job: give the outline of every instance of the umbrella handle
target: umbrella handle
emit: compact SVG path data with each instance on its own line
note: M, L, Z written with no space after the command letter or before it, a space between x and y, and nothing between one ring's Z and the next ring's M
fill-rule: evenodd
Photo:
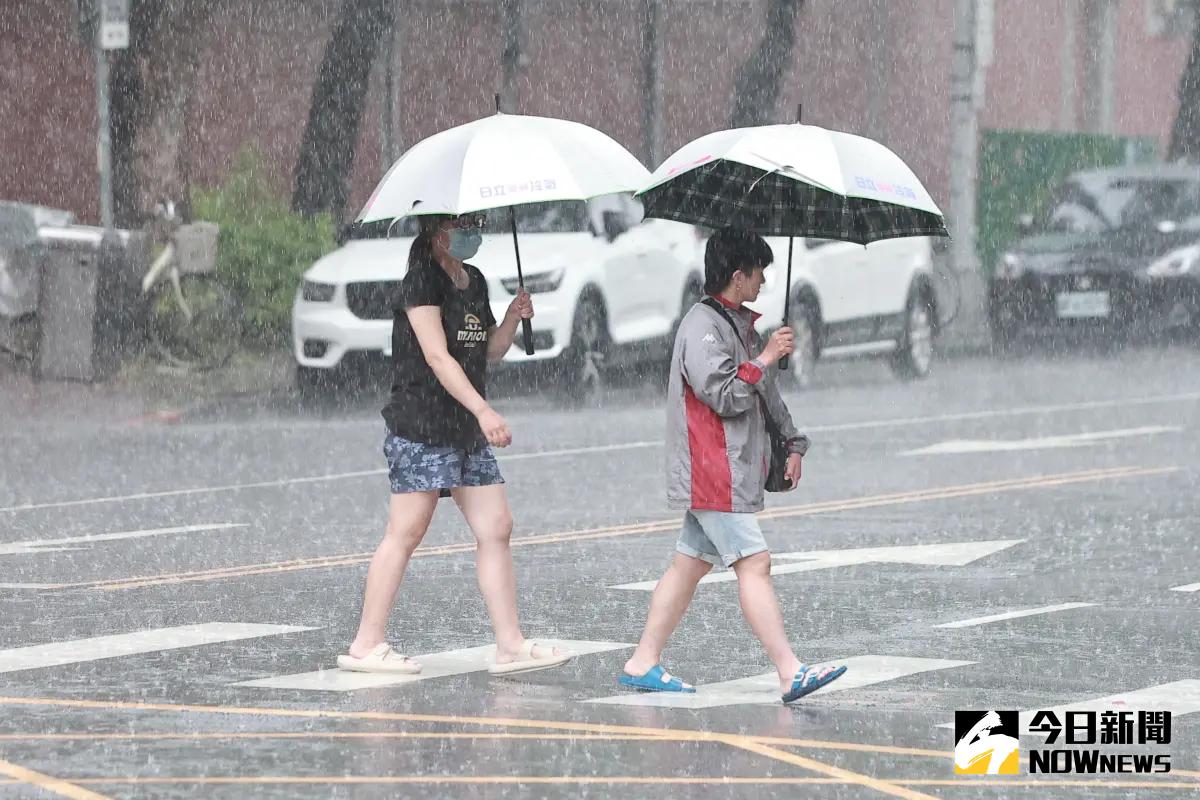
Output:
M785 284L785 299L783 319L783 327L788 327L790 316L791 282L793 249L794 241L793 237L789 237L788 257L787 272ZM782 371L789 370L790 356L785 355L778 362L778 368Z
M518 292L522 292L525 288L519 248L514 208L509 205L510 222L517 267L518 283ZM524 344L524 351L527 356L532 356L535 352L531 320L521 319Z

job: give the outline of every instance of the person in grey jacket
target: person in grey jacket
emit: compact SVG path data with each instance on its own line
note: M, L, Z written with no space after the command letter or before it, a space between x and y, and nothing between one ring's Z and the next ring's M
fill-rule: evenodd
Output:
M764 413L769 415L788 442L787 479L793 489L801 475L801 460L810 445L807 437L798 433L777 386L777 361L794 350L794 333L787 327L775 331L764 346L753 330L758 315L743 305L757 298L773 254L762 237L727 227L710 237L705 254L705 291L721 308L698 302L683 318L674 342L667 402L667 489L669 506L686 511L673 561L654 591L644 633L618 681L629 688L653 691L694 692L694 687L665 671L660 662L663 648L688 607L700 579L715 565L730 567L737 573L741 611L777 669L783 703L792 702L840 677L846 667L806 665L797 658L788 641L779 604L770 577L770 554L755 513L762 511L771 453Z

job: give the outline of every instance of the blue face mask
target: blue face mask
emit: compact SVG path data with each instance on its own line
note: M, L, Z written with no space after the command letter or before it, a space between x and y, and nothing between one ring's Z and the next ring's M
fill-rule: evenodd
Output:
M464 261L474 256L481 246L482 238L480 231L476 228L453 228L448 231L449 237L448 252L454 258L460 261Z

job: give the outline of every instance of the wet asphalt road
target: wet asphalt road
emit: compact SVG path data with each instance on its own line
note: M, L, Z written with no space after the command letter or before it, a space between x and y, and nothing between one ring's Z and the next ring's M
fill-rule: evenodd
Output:
M482 673L478 655L458 654L460 673L350 691L236 685L329 669L354 632L367 560L382 532L387 494L376 396L305 410L284 396L194 409L178 425L130 424L65 404L60 415L0 420L0 773L0 797L820 797L1200 797L1200 713L1174 718L1171 776L1133 776L1080 786L954 776L950 756L955 709L1033 709L1157 687L1175 703L1200 693L1199 592L1176 589L1200 583L1200 347L1181 344L945 363L924 383L899 384L881 364L825 365L818 389L788 396L794 416L814 441L800 490L770 497L764 530L777 556L777 587L797 650L804 660L847 660L864 682L783 708L752 688L709 685L768 673L770 666L739 614L735 582L704 583L666 655L669 669L704 688L707 707L661 707L643 695L620 695L614 680L643 621L649 593L615 586L657 579L673 551L675 515L664 507L661 405L655 386L621 382L592 407L569 413L542 397L508 391L497 402L516 438L501 460L517 522L514 540L525 634L601 644L565 668L502 681ZM451 504L444 503L405 582L390 626L394 644L408 654L443 653L488 645L489 629L475 583L469 534ZM1089 604L981 624L977 618L1066 604Z

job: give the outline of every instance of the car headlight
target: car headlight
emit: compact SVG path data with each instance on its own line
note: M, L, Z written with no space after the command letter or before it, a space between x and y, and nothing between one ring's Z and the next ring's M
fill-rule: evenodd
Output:
M999 279L1013 280L1022 276L1025 271L1025 266L1023 261L1019 255L1009 252L1005 252L1000 258L997 263L995 270L995 277Z
M1146 273L1153 277L1171 277L1188 274L1195 270L1200 259L1200 245L1194 245L1178 249L1155 261L1147 268Z
M560 268L552 271L526 276L525 281L525 288L528 293L532 294L552 292L558 289L562 282L565 275L565 268ZM519 282L515 277L501 280L501 282L506 291L514 295L518 292Z
M302 282L302 300L309 302L329 302L333 299L337 285L306 280Z

